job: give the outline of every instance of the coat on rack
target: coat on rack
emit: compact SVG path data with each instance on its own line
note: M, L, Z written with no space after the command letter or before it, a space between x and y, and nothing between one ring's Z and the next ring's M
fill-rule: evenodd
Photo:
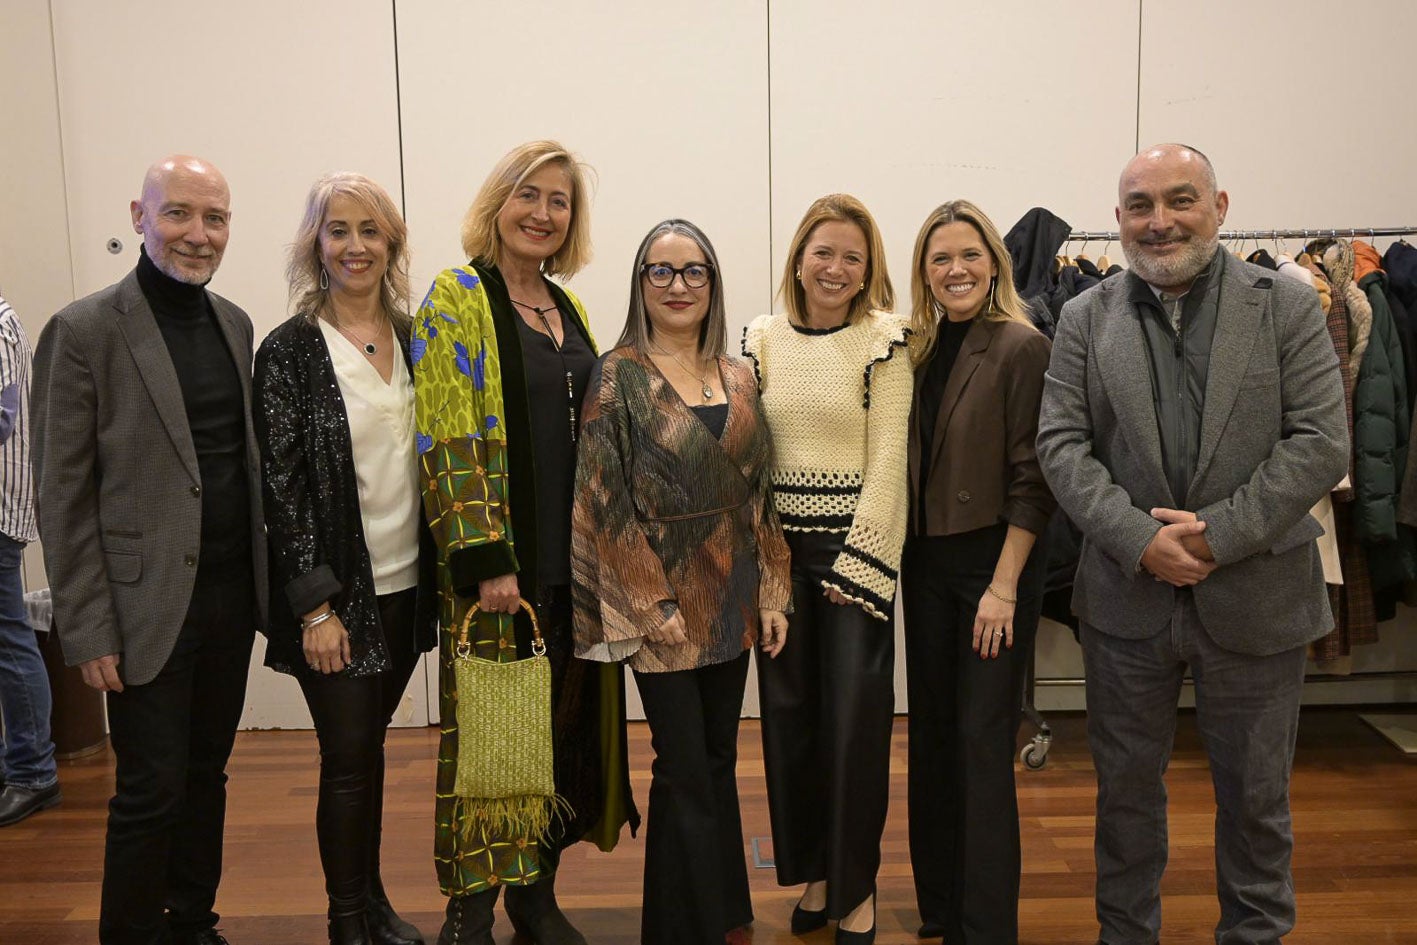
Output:
M1402 353L1406 386L1406 401L1410 415L1417 392L1417 325L1413 324L1409 309L1404 303L1391 283L1388 273L1384 271L1381 258L1374 247L1360 239L1352 242L1355 256L1355 281L1368 297L1371 305L1385 304L1391 315Z

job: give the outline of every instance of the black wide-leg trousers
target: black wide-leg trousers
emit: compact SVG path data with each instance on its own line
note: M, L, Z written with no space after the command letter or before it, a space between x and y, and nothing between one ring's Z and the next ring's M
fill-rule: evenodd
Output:
M903 555L902 594L907 661L909 845L918 905L923 922L941 930L948 945L1014 945L1018 940L1017 917L1021 862L1014 762L1024 683L1037 631L1044 573L1039 552L1032 555L1020 578L1013 625L1013 645L994 659L982 659L972 649L972 629L979 602L991 580L1008 527L1003 524L954 536L909 538Z
M846 915L873 893L880 860L880 844L888 807L890 746L894 707L894 620L878 620L856 605L838 605L825 598L822 585L842 547L843 534L789 532L787 538L792 557L793 607L786 644L776 659L757 660L767 787L778 882L783 886L824 880L828 883L827 915L836 920Z
M654 752L647 827L641 945L721 945L726 932L753 922L736 779L737 738L749 657L746 652L725 663L676 672L635 673Z

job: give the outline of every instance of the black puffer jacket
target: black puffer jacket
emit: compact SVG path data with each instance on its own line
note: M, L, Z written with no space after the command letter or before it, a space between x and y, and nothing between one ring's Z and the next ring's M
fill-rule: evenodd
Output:
M1070 279L1065 287L1054 273L1055 260L1071 231L1071 225L1046 209L1037 207L1028 211L1005 236L1004 241L1012 259L1017 290L1030 309L1029 314L1036 327L1051 339L1063 303L1080 291L1075 279Z

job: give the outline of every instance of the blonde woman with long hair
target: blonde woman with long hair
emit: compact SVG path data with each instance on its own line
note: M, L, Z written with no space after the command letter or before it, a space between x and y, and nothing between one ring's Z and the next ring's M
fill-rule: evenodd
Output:
M439 273L413 320L416 420L425 507L438 551L441 616L439 696L442 725L435 811L435 863L441 889L449 898L440 944L492 945L493 906L505 886L505 908L517 933L540 945L584 945L585 940L561 910L553 891L563 849L585 838L611 849L624 822L639 823L629 789L623 718L623 670L616 664L593 664L573 657L570 548L573 481L583 401L598 353L581 300L559 282L576 274L589 259L589 196L584 165L556 141L534 141L514 148L492 169L465 216L462 233L466 262ZM555 801L542 808L532 796L508 814L503 799L454 795L458 761L457 688L453 662L456 631L474 603L480 608L469 633L472 649L481 658L509 663L530 653L531 624L519 601L535 606L551 666Z
M919 230L912 257L912 324L917 336L915 394L909 428L909 530L902 567L909 715L909 838L923 938L941 937L952 943L1016 943L1020 867L1019 832L1013 765L1024 680L1039 619L1045 563L1036 542L1056 505L1042 477L1035 446L1043 381L1052 348L1029 321L1013 282L1011 259L993 223L974 204L958 199L934 209Z
M781 285L784 312L756 319L745 331L743 351L756 365L763 407L773 439L774 500L791 552L793 610L789 619L792 643L774 660L758 660L768 794L778 881L783 885L808 884L790 919L794 934L804 934L835 918L837 943L871 943L875 930L875 883L888 800L889 750L893 721L894 603L899 556L905 532L906 430L911 390L908 320L889 311L895 303L879 231L868 210L851 195L835 194L813 202L791 241Z

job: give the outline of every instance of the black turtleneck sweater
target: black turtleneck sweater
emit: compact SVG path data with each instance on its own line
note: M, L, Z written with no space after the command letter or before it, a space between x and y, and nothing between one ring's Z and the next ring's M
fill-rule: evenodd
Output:
M928 363L925 367L918 395L916 414L921 445L919 479L921 493L923 497L932 464L934 435L946 387L964 340L973 324L973 320L955 321L945 317L937 323L937 338ZM925 510L923 501L918 504L918 530L921 535L928 533L924 523Z
M135 273L162 335L178 377L200 473L202 512L200 571L250 555L249 487L245 462L245 409L241 384L232 355L226 344L205 287L179 282L160 271L143 250Z

